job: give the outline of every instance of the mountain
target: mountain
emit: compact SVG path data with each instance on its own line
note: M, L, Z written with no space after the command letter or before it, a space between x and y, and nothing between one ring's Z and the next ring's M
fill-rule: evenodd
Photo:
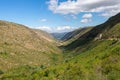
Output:
M16 68L10 69L12 70L4 71L0 70L0 79L3 80L120 80L120 36L119 38L120 34L119 32L120 30L120 13L110 18L104 23L94 27L87 31L86 31L81 35L74 40L66 46L61 49L63 50L62 52L63 54L62 63L51 65L53 66L47 66L47 67L43 65L39 66L35 66L33 67L28 65L24 66L20 66ZM59 58L55 55L54 54L54 59L56 62L56 57Z
M75 30L71 32L69 32L62 37L61 40L66 41L70 40L70 39L79 37L80 36L85 33L91 29L91 27L86 27L84 28L80 28Z
M52 36L56 39L61 40L61 38L65 36L65 34L69 33L68 32L65 32L61 33L51 33Z
M90 42L91 41L98 39L113 39L120 38L120 32L119 34L120 29L119 24L120 26L120 13L118 13L118 14L110 18L104 23L96 26L89 31L84 34L78 38L78 39L74 41L70 44L69 44L66 46L64 46L68 49L74 49L78 47L79 46L81 46Z
M54 37L50 34L44 31L36 29L33 29L34 32L40 37L41 37L49 42L53 42L54 43L55 42Z
M50 65L52 58L51 60L52 55L57 54L55 55L59 54L60 50L56 47L54 39L47 33L43 31L39 30L31 29L23 25L10 22L4 21L0 21L0 68L4 68L5 69L13 67L20 65L38 65L43 64Z
M73 31L69 32L64 36L61 38L62 42L63 47L64 46L69 44L76 40L81 36L92 29L94 27L87 27L83 28L80 28Z

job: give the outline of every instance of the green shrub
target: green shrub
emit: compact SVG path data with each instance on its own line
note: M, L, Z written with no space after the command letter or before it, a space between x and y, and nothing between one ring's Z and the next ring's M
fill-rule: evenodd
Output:
M0 75L4 73L1 69L0 71Z

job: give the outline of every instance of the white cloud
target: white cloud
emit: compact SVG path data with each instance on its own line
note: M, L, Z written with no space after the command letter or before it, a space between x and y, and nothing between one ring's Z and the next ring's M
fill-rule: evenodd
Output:
M48 20L46 19L41 19L40 22L46 22Z
M57 27L56 30L59 31L71 30L73 29L73 27L67 26L60 26L62 27Z
M83 19L79 22L84 23L88 23L93 21L90 19Z
M48 8L49 6L49 10L53 11L54 13L67 14L77 14L81 12L104 12L102 13L106 12L104 13L109 12L109 13L113 10L115 10L114 14L115 13L116 13L120 12L120 0L113 0L115 1L111 0L68 0L63 2L59 2L59 3L58 5L58 0L50 0L49 3ZM113 15L112 13L111 15Z
M52 31L52 28L47 26L42 26L40 27L36 27L34 28L38 29L45 31L50 32Z
M77 19L77 17L75 15L71 14L71 16L73 19Z
M85 13L82 17L83 19L79 22L83 23L87 23L92 22L92 19L90 19L94 16L90 13L86 14Z
M102 16L109 17L114 15L118 13L116 12L118 12L120 11L113 10L106 12L105 12L99 15Z
M68 32L73 30L77 28L69 26L64 26L52 27L46 26L42 26L40 27L36 27L34 28L38 29L49 32L49 33L56 32L60 32L58 33L63 32Z
M58 32L67 32L77 29L75 27L67 26L59 26L58 28L57 26L55 30Z
M81 17L84 18L92 18L93 16L90 12L89 14L85 14Z

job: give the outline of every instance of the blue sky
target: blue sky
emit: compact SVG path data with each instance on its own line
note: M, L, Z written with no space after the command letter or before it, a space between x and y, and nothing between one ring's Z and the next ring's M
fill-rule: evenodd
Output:
M114 15L119 12L120 12L120 7L119 9L120 3L120 1L118 0L115 1L111 0L0 0L0 20L4 20L8 21L22 24L32 28L40 29L44 30L48 32L64 32L73 30L80 27L93 26L100 24L106 21L109 17Z

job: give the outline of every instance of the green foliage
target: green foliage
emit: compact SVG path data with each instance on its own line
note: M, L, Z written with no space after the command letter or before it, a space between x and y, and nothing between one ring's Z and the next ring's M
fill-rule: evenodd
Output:
M0 71L0 75L4 73L1 69Z
M82 53L72 57L73 58L63 57L66 59L68 58L67 62L49 67L44 67L46 66L42 65L39 67L34 67L34 68L27 66L18 68L5 73L1 76L3 76L2 79L5 80L11 80L9 79L18 80L22 80L20 79L27 80L58 80L56 79L63 80L119 80L120 78L120 43L119 41L115 42L113 41L108 40L104 41L99 41L88 44L88 45L95 44L94 46L88 47L90 48L86 51L85 51ZM65 54L65 56L69 55L74 53L68 53L70 54ZM55 57L56 57L56 55L52 56Z
M4 61L7 65L9 63L7 62L9 60L14 57L16 61L21 61L22 65L21 67L19 63L19 67L10 69L8 71L4 71L4 74L1 70L0 73L0 80L120 80L120 43L119 39L120 33L119 35L120 27L119 28L120 24L119 25L120 17L119 19L120 15L117 15L117 16L110 18L107 22L96 27L92 29L92 31L85 33L80 39L79 37L74 41L68 47L73 49L74 47L74 50L70 51L71 50L65 51L63 51L63 57L62 57L58 54L56 54L57 50L59 53L59 50L50 44L42 48L40 44L38 49L38 47L39 39L38 41L35 45L37 44L37 50L25 48L24 45L20 45L18 46L13 45L8 45L8 43L4 43L4 45L0 45L0 49L1 48L7 49L7 54L12 52L14 51L17 53L19 53L19 55L15 56L16 54L13 56L13 53L9 56L8 60L6 62L5 60L8 58L1 59L1 55L0 58L0 59L3 64L3 61ZM96 40L96 41L93 39L101 33L104 34L102 38L103 39ZM31 66L27 65L22 66L30 61L35 61L30 63ZM27 37L26 40L31 39L31 41L29 42L37 41L37 39L32 41L33 40L29 37ZM41 59L44 64L43 63L35 66L34 64L41 62ZM12 50L13 46L19 50ZM41 43L44 40L40 40L41 45L45 43ZM6 54L3 49L3 52L0 54ZM36 35L32 33L32 38L33 36L35 37ZM41 47L43 51L38 51ZM10 64L15 63L10 61L9 61ZM12 47L12 49L10 49L10 46ZM60 62L60 59L64 59L62 60ZM46 42L45 42L46 45L48 43ZM21 58L21 57L25 57L26 58ZM22 53L24 53L25 54L20 54ZM13 65L8 65L10 66L12 66ZM53 53L55 54L51 54L52 53ZM51 64L53 65L48 65ZM117 30L117 34L116 32ZM111 36L112 34L112 38Z
M5 58L9 56L9 53L6 51L2 52L1 50L0 55L1 56Z

